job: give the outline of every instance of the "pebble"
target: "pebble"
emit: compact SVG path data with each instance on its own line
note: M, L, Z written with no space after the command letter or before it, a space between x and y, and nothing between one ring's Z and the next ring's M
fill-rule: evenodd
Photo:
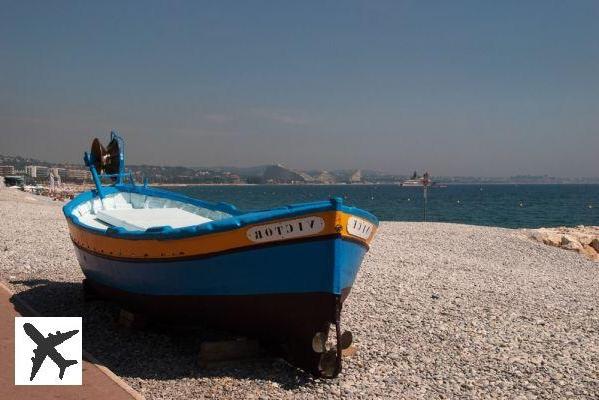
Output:
M341 327L353 332L358 352L353 358L345 359L342 374L335 380L315 379L281 361L249 361L213 370L202 370L196 365L197 351L203 337L216 334L209 330L173 333L162 330L124 332L115 328L113 321L118 309L105 302L82 303L80 283L83 277L76 260L66 224L58 203L45 201L27 202L18 191L0 190L0 249L9 249L0 253L0 276L24 299L45 315L84 315L84 346L104 365L149 399L212 398L296 399L461 398L594 398L599 391L599 337L596 311L599 307L599 269L597 264L575 253L530 241L518 230L439 223L382 222L344 307Z

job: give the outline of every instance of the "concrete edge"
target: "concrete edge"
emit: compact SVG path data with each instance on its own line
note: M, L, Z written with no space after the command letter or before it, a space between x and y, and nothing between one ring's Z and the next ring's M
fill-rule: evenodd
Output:
M122 379L115 374L108 368L100 363L92 354L83 349L82 350L82 356L96 367L105 375L135 399L138 400L145 400L145 397L131 387ZM43 316L23 300L17 298L11 301L18 302L19 306L26 310L32 316L40 317ZM7 284L0 278L0 287L12 296L15 294Z

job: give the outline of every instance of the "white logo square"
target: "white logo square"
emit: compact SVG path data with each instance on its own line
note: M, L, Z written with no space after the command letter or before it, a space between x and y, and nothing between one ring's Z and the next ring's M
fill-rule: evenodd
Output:
M82 385L82 317L15 317L15 385Z

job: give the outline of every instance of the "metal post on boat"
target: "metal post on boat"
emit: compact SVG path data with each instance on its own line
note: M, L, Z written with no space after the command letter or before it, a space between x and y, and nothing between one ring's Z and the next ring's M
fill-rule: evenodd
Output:
M90 170L96 189L101 200L104 199L104 194L102 188L101 182L99 176L93 163L91 162L89 154L86 151L84 154L84 159L85 165L87 165Z
M128 175L130 183L133 187L136 187L136 185L133 173L132 171L129 171Z

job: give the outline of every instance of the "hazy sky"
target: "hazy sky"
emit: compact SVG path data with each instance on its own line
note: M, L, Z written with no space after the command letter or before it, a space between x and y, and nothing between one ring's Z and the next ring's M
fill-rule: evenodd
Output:
M317 1L189 1L95 1L18 1L0 1L0 154L17 154L55 161L79 161L95 135L107 141L109 129L118 129L127 141L128 162L195 166L218 165L250 165L281 162L295 168L367 168L399 173L428 169L435 175L479 175L548 174L558 176L599 176L599 1Z

